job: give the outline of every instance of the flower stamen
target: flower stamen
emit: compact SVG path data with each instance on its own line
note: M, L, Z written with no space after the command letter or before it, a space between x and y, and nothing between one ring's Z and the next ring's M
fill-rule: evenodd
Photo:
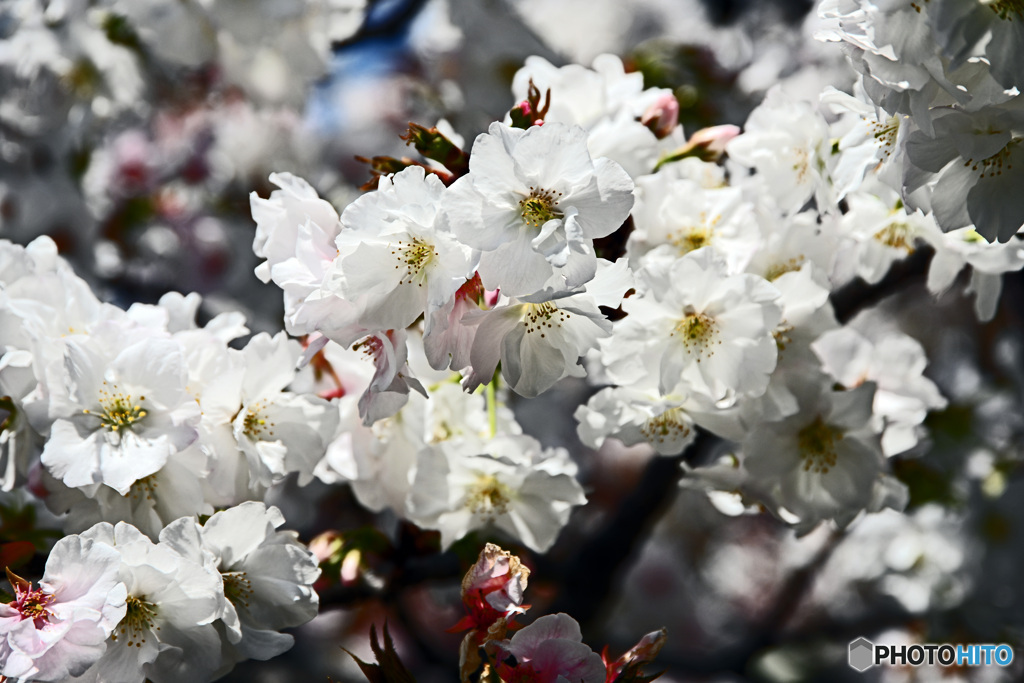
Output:
M649 443L664 443L667 439L676 440L687 437L691 431L685 420L683 410L678 406L667 409L659 415L647 420L641 428L641 433Z
M152 603L146 601L144 597L128 596L126 602L127 609L125 615L111 636L112 640L117 641L119 636L127 639L127 646L141 648L147 639L146 633L153 629L160 630L160 627L154 625L158 607Z
M1024 0L996 0L993 2L985 2L992 11L1001 19L1007 21L1013 21L1015 14L1018 19L1024 19Z
M563 218L563 213L556 208L559 197L564 193L535 188L531 186L529 195L519 202L520 212L524 221L534 227L539 227L551 220Z
M146 397L141 395L136 403L131 394L120 391L115 384L112 390L107 390L108 383L104 380L100 393L99 401L101 412L95 412L88 409L82 409L84 414L91 415L99 419L102 427L121 436L125 430L130 430L135 423L141 421L149 413L141 406Z
M493 521L497 517L507 512L511 499L511 490L492 475L481 475L475 484L470 489L466 505L471 512L489 521Z
M825 423L819 415L811 424L798 431L797 440L800 458L803 462L803 471L824 474L837 464L836 443L844 438L841 430Z
M396 246L392 249L391 254L395 256L398 263L395 268L401 270L404 266L405 271L397 285L411 284L439 253L434 246L425 242L417 237L413 237L410 242L398 241ZM417 285L423 287L422 277Z
M710 356L714 355L714 351L708 349L714 344L721 345L721 340L717 339L717 327L713 318L703 313L690 313L678 322L669 336L678 336L688 354L696 354L701 357L697 358L698 363L704 355Z

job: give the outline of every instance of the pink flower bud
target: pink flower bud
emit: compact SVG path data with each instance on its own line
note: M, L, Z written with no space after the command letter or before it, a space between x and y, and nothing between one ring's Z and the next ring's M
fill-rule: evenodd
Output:
M702 129L694 133L690 138L688 142L688 147L700 147L712 153L716 156L720 156L725 150L727 143L740 134L741 130L738 126L727 124Z
M678 123L679 113L679 102L672 93L665 93L658 98L644 113L640 121L655 134L657 138L662 139L670 135Z

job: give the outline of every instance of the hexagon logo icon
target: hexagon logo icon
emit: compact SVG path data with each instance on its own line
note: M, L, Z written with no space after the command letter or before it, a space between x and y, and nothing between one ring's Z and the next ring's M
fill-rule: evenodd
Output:
M873 643L865 638L861 637L849 643L849 649L848 660L849 666L859 672L863 672L874 665Z

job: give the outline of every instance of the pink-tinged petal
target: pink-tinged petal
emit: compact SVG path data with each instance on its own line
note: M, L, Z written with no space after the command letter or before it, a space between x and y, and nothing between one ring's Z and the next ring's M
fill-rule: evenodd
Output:
M561 613L540 617L529 626L517 632L511 639L511 651L518 657L529 659L532 653L541 645L548 640L563 639L575 642L582 642L582 634L579 624L569 615Z

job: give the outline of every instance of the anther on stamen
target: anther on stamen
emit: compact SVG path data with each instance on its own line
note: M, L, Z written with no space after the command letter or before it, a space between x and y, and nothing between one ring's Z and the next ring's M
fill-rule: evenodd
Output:
M520 212L525 222L534 227L539 227L550 220L562 218L563 213L555 207L563 193L531 187L529 195L519 202Z
M507 512L511 499L511 493L508 487L501 483L494 475L481 475L470 491L466 501L466 507L475 514L489 521L493 521L497 517Z
M670 335L679 339L688 354L697 354L699 363L701 357L714 355L714 351L710 347L715 344L720 345L721 341L717 339L717 327L713 318L703 313L690 313L678 322Z
M803 470L807 472L824 474L837 464L836 443L844 438L842 431L837 428L826 424L820 416L797 433L798 448Z
M115 385L108 390L108 384L105 380L99 391L100 412L87 409L82 409L84 414L98 418L102 427L119 435L126 430L130 430L135 423L140 421L146 417L147 412L142 406L146 396L139 396L138 401L134 400L131 394L123 392Z

